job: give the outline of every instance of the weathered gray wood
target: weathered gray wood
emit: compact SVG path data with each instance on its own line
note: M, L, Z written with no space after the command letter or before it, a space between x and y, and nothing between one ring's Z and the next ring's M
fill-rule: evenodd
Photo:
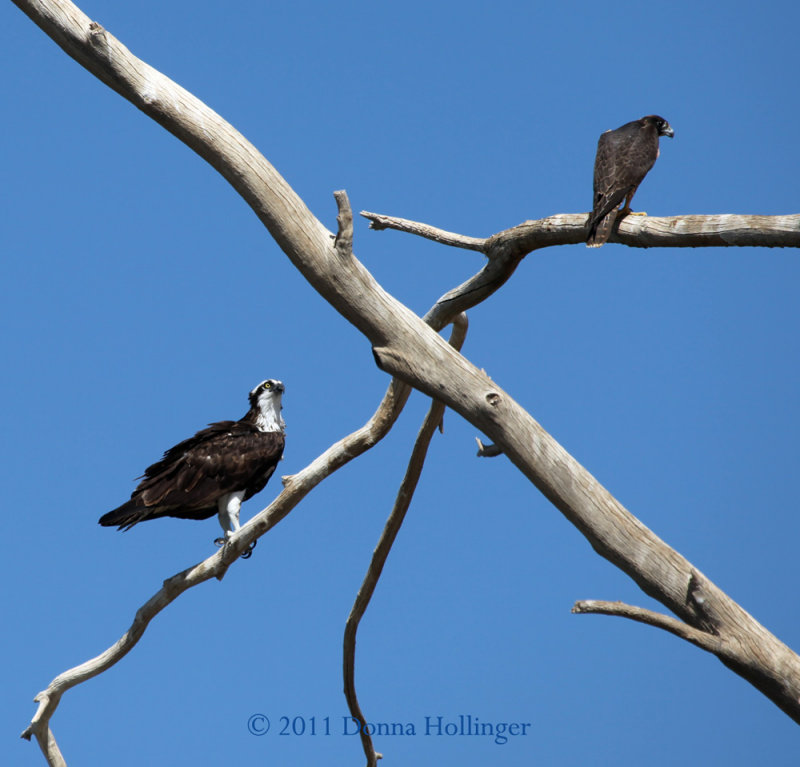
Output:
M726 214L655 217L639 214L618 219L618 228L608 242L618 242L634 247L697 247L730 246L800 247L800 214L776 216ZM500 246L527 252L544 247L585 242L588 230L586 225L589 214L560 214L537 220L531 220L487 238L470 237L446 231L427 224L362 210L361 215L370 221L370 228L377 230L391 229L417 235L445 245L483 252L492 259Z
M689 626L716 639L708 645L721 661L753 684L796 721L800 722L800 659L681 556L631 515L511 397L446 343L427 323L384 291L350 251L348 235L337 241L260 153L229 124L192 95L132 55L121 43L65 0L13 0L26 13L73 58L196 151L214 166L249 204L290 259L317 291L370 340L379 367L454 409L491 438L536 487L586 536L596 551L628 573L644 591L661 602ZM669 219L626 217L613 239L633 246L800 245L797 216L686 216ZM462 286L440 301L425 319L437 330L469 303L473 305L502 284L522 257L536 247L583 241L586 214L554 216L497 234L485 243L489 264L477 279L481 288L468 297ZM37 719L44 726L28 728L44 738L51 709Z
M405 405L411 390L406 384L393 380L375 413L364 426L333 445L297 474L282 478L284 489L272 503L249 521L229 540L226 546L207 559L165 580L162 586L136 613L132 624L120 639L99 655L61 673L33 699L40 704L30 723L20 736L26 739L35 736L50 767L66 767L65 762L48 723L66 691L102 673L117 663L138 643L152 619L185 591L212 578L222 579L228 568L255 540L277 524L317 485L328 476L378 443L389 431Z
M442 296L424 318L434 329L440 330L455 316L482 302L505 284L525 256L540 248L586 242L588 214L560 214L533 221L529 221L486 238L470 237L446 231L430 225L381 214L362 211L361 215L370 220L370 227L377 230L391 229L416 235L448 246L482 252L489 261L482 270L465 282ZM633 215L621 219L609 240L635 247L697 247L730 246L800 247L800 215L756 216L727 214L702 216L684 216L664 218Z

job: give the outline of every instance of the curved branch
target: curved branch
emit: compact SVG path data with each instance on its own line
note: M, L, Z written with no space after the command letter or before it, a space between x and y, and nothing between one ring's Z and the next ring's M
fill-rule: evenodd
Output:
M537 488L584 534L596 551L628 574L641 588L690 625L715 632L722 640L718 658L746 679L796 721L800 722L800 658L681 556L634 517L532 417L486 375L462 357L415 314L383 290L355 256L344 260L334 245L334 235L315 218L291 187L244 137L200 101L136 57L67 0L13 0L70 55L197 152L216 168L251 206L289 258L320 295L368 338L379 367L451 408L487 435ZM750 224L773 220L739 216L725 224L721 217L701 221L682 238L680 219L626 218L620 224L617 241L644 246L732 244L798 246L798 216L779 218L766 241L756 239ZM513 267L533 246L583 240L586 215L565 215L528 223L490 238ZM440 329L463 308L458 299L425 316L434 329ZM493 292L491 283L475 284L468 300ZM501 260L491 257L489 266Z
M359 625L373 595L384 566L409 507L421 473L432 436L442 422L445 406L439 402L433 401L416 439L405 475L398 491L395 502L375 550L366 575L357 595L346 624L343 645L343 669L345 697L352 717L359 722L359 731L363 748L367 759L368 767L375 767L379 755L375 752L371 737L366 728L366 721L358 702L355 684L355 658L356 636ZM468 324L466 314L455 317L453 329L449 343L455 350L460 350L465 340Z
M364 211L360 214L370 220L370 228L399 230L454 247L480 251L488 257L488 263L474 276L442 296L424 318L434 329L441 329L458 313L467 311L493 294L510 278L524 257L535 250L547 247L583 243L586 239L588 214L560 214L537 220L528 221L487 238L476 238L448 232L426 224ZM722 215L690 215L671 217L627 216L620 220L609 240L633 247L701 247L726 246L800 247L800 215L767 216L726 214Z
M720 650L721 643L719 637L711 633L697 629L673 617L621 602L594 600L579 600L573 606L571 612L577 614L599 614L616 616L626 618L665 630L713 654L717 654Z
M322 480L379 442L389 431L405 405L411 390L402 382L392 381L377 410L364 426L333 445L299 473L283 478L284 489L272 503L240 528L224 547L205 560L165 580L161 588L138 610L128 631L103 653L59 675L33 699L39 703L38 710L21 736L28 740L35 735L49 765L66 765L48 723L66 691L102 673L117 663L138 643L152 619L185 591L213 577L221 580L229 567L251 544L279 522Z
M617 229L609 240L633 247L701 247L726 246L800 247L800 214L770 215L713 214L658 217L643 215L629 215L619 220ZM559 214L536 220L530 220L487 238L476 238L445 231L427 224L385 215L362 211L361 215L370 220L370 229L392 229L412 234L450 246L484 252L490 259L498 256L498 250L510 247L528 253L544 247L583 243L586 239L588 214Z

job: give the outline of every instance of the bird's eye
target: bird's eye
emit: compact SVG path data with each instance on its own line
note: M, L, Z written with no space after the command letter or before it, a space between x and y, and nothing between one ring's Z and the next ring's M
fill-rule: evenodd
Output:
M264 389L266 390L270 390L272 387L272 382L270 381L266 381L264 384Z

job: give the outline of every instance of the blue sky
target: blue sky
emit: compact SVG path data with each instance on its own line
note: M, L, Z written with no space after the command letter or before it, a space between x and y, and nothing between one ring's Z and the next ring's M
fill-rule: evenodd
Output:
M9 2L0 7L5 67L2 301L3 482L6 513L2 711L4 763L42 765L38 748L17 738L36 709L30 699L56 675L115 642L162 580L211 554L218 523L159 519L124 534L97 526L97 517L127 499L136 476L164 450L210 421L242 416L249 388L268 376L286 382L287 449L279 473L291 475L370 416L387 386L365 340L310 288L227 184L192 152L74 63ZM139 56L203 99L258 146L326 225L335 228L334 189L347 188L354 207L418 220L481 237L531 218L589 209L594 150L600 132L655 111L676 129L633 206L651 213L797 213L797 3L713 3L476 3L114 3L96 0L80 6ZM624 575L607 563L505 459L477 460L474 428L451 412L433 442L420 486L359 634L356 680L369 721L414 723L416 735L376 739L387 764L627 765L718 764L796 764L797 727L762 695L711 657L663 632L619 619L569 614L576 598L617 599L656 608ZM464 353L516 398L628 508L790 646L799 648L796 481L800 334L797 252L765 249L635 250L611 244L596 252L574 245L530 255L504 289L472 312ZM392 503L427 402L417 393L384 443L325 482L225 577L188 592L155 620L139 645L116 668L66 694L51 724L69 764L360 764L358 738L342 734L341 640L344 622ZM483 257L356 224L355 251L384 287L418 313L481 267ZM426 717L456 720L463 713L487 722L531 723L526 734L499 746L489 739L424 735ZM281 717L330 718L330 736L280 736ZM275 497L275 480L242 510L247 519ZM251 714L268 715L273 729L261 738L247 732Z

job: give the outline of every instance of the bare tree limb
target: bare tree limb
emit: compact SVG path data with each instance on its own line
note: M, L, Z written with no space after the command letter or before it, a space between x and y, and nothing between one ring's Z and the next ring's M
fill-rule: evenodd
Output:
M576 614L599 614L623 617L663 629L715 655L720 649L720 638L714 634L697 629L671 616L619 602L615 602L595 600L580 600L575 603L571 611Z
M686 215L670 217L658 217L643 215L629 215L618 220L618 225L609 242L617 242L634 247L696 247L729 246L800 247L800 214L774 216L758 215L715 214L711 215ZM490 258L496 257L498 247L507 248L513 244L514 248L528 253L544 247L583 243L588 233L587 223L589 214L559 214L536 220L530 220L487 238L470 237L442 230L430 225L391 216L362 211L361 215L370 220L370 228L378 230L391 229L412 234L450 246L483 252Z
M800 722L800 658L693 566L633 516L539 424L504 391L448 345L435 331L471 303L483 299L508 277L508 269L476 276L473 288L426 314L427 324L381 288L356 257L343 259L334 244L334 235L314 217L292 188L242 135L200 101L139 59L67 0L14 0L16 4L77 61L187 144L216 168L251 206L285 253L320 295L368 338L379 367L451 408L487 435L537 488L584 534L596 551L628 574L640 587L689 625L720 637L719 659L768 697L794 720ZM798 247L798 216L766 217L734 217L626 218L621 222L616 241L635 246L765 245ZM585 233L585 214L557 216L521 225L491 238L490 248L497 248L512 267L532 248L581 241ZM248 524L233 541L244 542L253 531ZM485 270L503 259L491 258ZM291 478L285 492L295 491ZM224 550L215 556L236 555Z
M49 726L45 728L41 727L37 727L34 732L36 738L41 750L45 757L47 762L50 767L67 767L66 763ZM57 698L53 704L53 708L58 705L59 700ZM39 700L38 695L35 700Z
M441 423L445 408L440 402L433 401L416 439L405 475L398 491L394 505L375 550L370 564L346 623L343 645L343 669L345 697L352 717L358 721L361 741L367 760L368 767L375 767L380 755L375 752L370 734L366 730L366 722L357 699L355 683L355 659L356 637L358 627L373 595L384 566L409 507L421 473L432 436ZM467 316L462 314L455 319L449 344L455 349L460 350L465 339L468 325Z
M488 242L487 238L480 238L470 237L454 233L425 224L404 219L373 213L366 211L361 211L360 215L368 219L370 229L379 230L390 228L413 234L442 244L481 252L485 252Z
M528 221L484 239L446 232L429 225L379 214L362 212L371 222L371 229L395 229L439 242L446 245L480 251L488 258L488 262L476 275L442 296L424 318L436 330L444 328L455 314L467 311L493 294L510 278L524 257L535 250L552 246L584 243L586 239L588 214L560 214L533 221ZM800 215L768 216L738 215L688 215L666 218L643 216L627 216L617 222L608 242L617 242L633 247L700 247L725 246L800 247Z
M326 477L376 444L388 433L407 401L411 389L401 382L393 380L372 418L362 427L333 445L299 473L283 478L284 489L274 501L241 528L224 547L205 560L165 580L161 588L138 610L128 631L102 654L60 674L33 699L39 703L38 711L20 737L30 740L34 735L50 767L67 767L48 723L66 691L102 673L117 663L138 643L152 619L185 591L213 577L221 580L229 567L253 542L283 519L308 493Z

